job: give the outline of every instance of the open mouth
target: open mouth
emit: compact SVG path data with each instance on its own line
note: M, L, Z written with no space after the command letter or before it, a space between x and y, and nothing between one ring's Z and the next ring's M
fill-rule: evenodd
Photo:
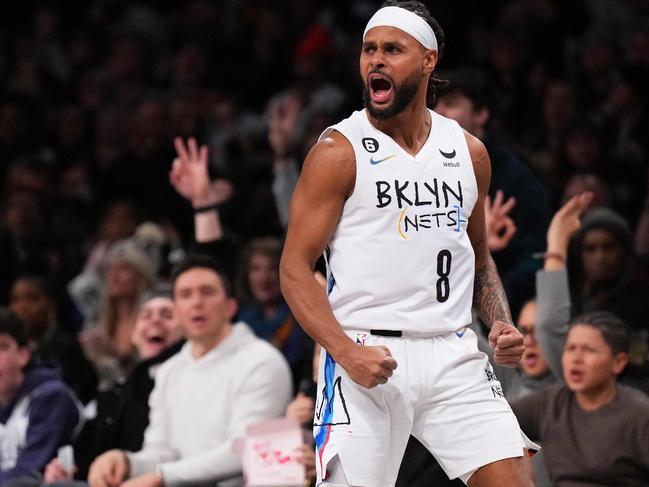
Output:
M165 338L163 335L153 334L146 337L146 339L147 343L157 345L163 344L165 342Z
M523 361L527 364L534 364L537 362L538 356L536 353L531 351L529 352L526 351L523 355Z
M393 83L390 78L382 74L375 73L370 74L368 79L370 92L370 96L372 101L379 104L385 103L392 97L393 91Z
M203 326L206 322L206 321L205 317L201 316L195 316L190 319L190 320L193 324L199 326Z
M571 369L568 373L568 376L571 382L579 382L583 380L584 376L584 375L583 371L575 369Z

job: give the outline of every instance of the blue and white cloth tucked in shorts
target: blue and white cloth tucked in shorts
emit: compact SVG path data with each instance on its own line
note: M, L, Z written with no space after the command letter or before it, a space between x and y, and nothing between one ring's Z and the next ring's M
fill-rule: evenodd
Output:
M367 332L346 330L347 334L360 346L387 346L399 365L386 384L368 390L354 382L326 351L322 350L318 379L318 391L314 421L318 485L326 485L327 464L337 456L350 485L374 487L394 485L408 439L411 433L432 453L450 478L460 478L465 482L480 467L498 460L523 456L524 448L537 449L522 433L486 355L478 350L476 336L472 330L464 328L457 332L441 336L419 337L390 337L373 335Z

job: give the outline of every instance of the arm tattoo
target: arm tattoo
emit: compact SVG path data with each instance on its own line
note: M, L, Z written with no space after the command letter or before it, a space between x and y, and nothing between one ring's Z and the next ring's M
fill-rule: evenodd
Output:
M494 262L491 256L487 254L480 267L476 268L474 287L473 305L477 309L482 320L490 328L494 321L498 320L508 323L512 323L512 320L506 295L504 290Z

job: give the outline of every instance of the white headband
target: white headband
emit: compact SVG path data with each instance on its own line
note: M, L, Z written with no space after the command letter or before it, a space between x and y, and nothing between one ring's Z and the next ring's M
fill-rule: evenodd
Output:
M392 6L379 9L372 17L369 21L363 34L363 40L368 31L373 28L379 26L388 26L397 28L410 35L418 41L421 45L427 49L437 50L438 46L436 37L430 25L420 16L410 11L400 7Z

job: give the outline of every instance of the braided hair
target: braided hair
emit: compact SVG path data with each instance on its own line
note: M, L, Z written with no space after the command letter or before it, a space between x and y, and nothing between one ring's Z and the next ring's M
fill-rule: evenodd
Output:
M443 30L437 20L432 16L427 8L422 2L415 0L407 0L403 1L397 0L386 0L380 8L392 6L403 8L418 15L426 21L432 29L436 37L438 46L438 61L442 59L445 45L445 35ZM431 74L427 94L427 105L432 108L434 106L436 99L437 88L447 86L449 82L446 80L440 79Z

